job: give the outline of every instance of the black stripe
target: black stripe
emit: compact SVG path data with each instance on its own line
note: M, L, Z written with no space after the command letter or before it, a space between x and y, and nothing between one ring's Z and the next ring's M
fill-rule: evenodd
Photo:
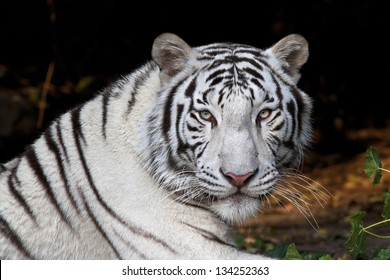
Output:
M233 54L229 55L228 55L223 58L226 64L231 64L229 65L233 64L233 65L237 63L238 61L238 57L234 56ZM234 72L233 71L233 67L231 67L230 71Z
M266 91L264 87L259 81L260 80L258 80L254 78L253 78L249 80L251 81L251 82L261 89L261 90Z
M194 77L191 81L187 87L185 91L185 96L191 98L192 98L196 88L197 83L196 85L196 82L197 76L194 76Z
M201 126L202 127L206 126L199 120L199 119L196 114L195 114L191 112L190 115L190 117L197 121Z
M80 115L79 114L79 110L74 110L71 115L72 119L73 129L73 134L76 146L84 172L87 178L89 184L99 202L111 215L119 220L121 220L116 214L105 202L102 198L96 187L90 171L85 158L81 144L81 139L82 137L80 136L81 132L77 129L80 127L79 122Z
M0 163L0 173L6 171L6 169L3 164Z
M108 237L106 232L105 232L100 224L93 213L86 200L84 196L85 195L82 195L85 207L89 216L97 229L102 235L106 240L114 252L117 258L119 259L123 259L116 248L115 247L113 243Z
M260 73L254 69L247 67L246 67L242 69L246 72L244 73L248 73L259 80L264 81L264 78L261 73Z
M23 196L19 190L21 188L21 184L20 181L17 176L17 170L18 166L13 169L11 174L9 175L8 180L9 189L11 193L23 208L24 210L33 221L35 225L37 225L37 221L35 216L32 210Z
M44 134L45 139L48 147L50 151L54 154L59 171L60 177L65 187L66 194L72 205L76 210L79 215L80 212L76 200L72 193L70 187L71 189L70 184L67 177L65 173L65 169L64 164L61 158L61 154L60 151L53 138L52 130L50 127Z
M277 118L281 115L281 111L278 111L271 120L270 120L266 123L272 124L276 118Z
M251 58L243 57L236 57L235 62L235 63L246 62L250 64L260 71L261 71L265 68L259 63L260 61L261 60L256 60Z
M224 98L225 96L222 90L221 92L220 90L218 100L218 105L221 106L222 102L223 100L224 102Z
M184 143L182 138L181 135L180 127L181 121L180 121L182 117L184 109L184 105L179 104L178 106L177 104L176 115L176 137L178 142L177 147L177 154L179 155L184 152L188 148L188 144L186 144Z
M199 58L199 60L213 60L213 63L206 68L209 71L216 69L222 65L227 64L227 61L224 59L216 59L212 57L202 57L204 58Z
M276 177L273 177L269 179L263 182L262 181L262 185L266 185L272 183L270 182L274 183L277 179ZM262 179L266 177L267 176L262 176L264 177L260 179ZM269 175L268 173L267 175Z
M127 227L134 233L140 235L147 239L149 239L161 245L165 248L167 249L174 254L178 254L179 253L164 241L157 237L139 228L131 228Z
M201 131L197 128L199 127L195 127L191 126L188 122L187 124L187 129L192 132L199 132Z
M203 92L202 95L202 99L204 103L205 104L209 104L207 97L209 93L210 92L214 90L214 88L209 88Z
M233 52L236 54L236 55L241 53L245 54L249 54L253 55L257 57L265 57L265 56L262 52L261 50L253 49L249 49L246 48L242 49L238 49Z
M165 102L163 119L162 128L162 134L164 138L166 143L170 143L168 135L171 125L171 108L173 101L173 99L175 95L177 90L184 82L188 77L185 77L185 78L178 82L170 91L167 98L166 102Z
M181 201L180 198L183 196L178 196L177 199L173 200L174 202L185 205L189 207L193 207L194 208L203 210L208 212L213 213L213 212L209 209L198 204L192 204L186 200L185 201Z
M280 138L272 134L269 134L269 137L273 139L270 140L278 146L281 144L281 140L279 139Z
M296 108L293 100L291 100L286 104L287 106L287 110L291 116L292 121L291 134L290 134L288 142L292 142L293 141L293 137L296 133Z
M73 133L74 135L77 134L77 139L81 139L86 145L86 140L83 133L81 124L80 119L81 107L76 107L71 113L71 120Z
M136 99L134 95L134 93L133 93L132 97L129 101L128 99L128 108L126 114L126 118L128 118L128 117L131 112L131 111L135 104Z
M184 224L190 227L200 233L204 238L209 240L213 242L219 243L219 244L231 247L236 248L236 245L232 244L229 243L223 240L219 237L213 233L208 231L194 226L185 222L181 222Z
M165 104L164 109L162 128L162 134L166 144L168 147L170 142L169 137L169 132L171 128L171 111L173 104L173 99L176 94L178 89L189 77L186 77L180 81L171 89L169 93ZM175 169L176 165L176 162L172 153L172 149L167 149L167 151L168 157L166 162L170 168Z
M28 251L20 237L17 234L11 227L4 218L0 215L0 232L9 239L12 243L26 258L30 259L34 259L34 258L30 252Z
M192 151L195 151L197 147L198 147L203 144L206 144L202 141L199 141L189 146L189 149L190 147Z
M266 143L267 147L268 146L272 153L276 160L277 158L278 150L281 144L281 140L276 136L271 133L270 135L269 133ZM270 141L273 144L272 146L270 143Z
M285 124L285 120L283 119L282 119L279 124L272 128L271 127L272 131L278 131L283 128Z
M226 188L224 187L226 186L216 183L212 182L203 178L198 178L198 180L203 182L211 186L218 187L222 189ZM220 192L225 192L222 190L217 190L213 189L212 191L222 193Z
M33 147L30 147L27 151L25 155L25 156L30 167L39 181L42 186L43 186L50 201L55 208L57 212L60 216L63 221L72 229L73 229L70 222L66 216L64 212L56 198L48 180L40 163L36 153Z
M102 95L102 133L105 140L106 138L106 132L107 118L107 114L109 102L109 97L110 97L108 92L104 92Z
M270 143L266 141L267 142L265 142L269 149L272 153L275 158L277 155L276 148L278 148L274 146Z
M212 87L220 83L225 79L223 78L230 78L228 77L217 77L215 78L214 78L212 82L211 82L209 86Z
M206 68L201 70L209 70L214 69L218 67L223 64L224 64L224 60L219 60L221 59L217 60L213 61L214 62L210 65L206 67L204 67Z
M112 228L113 232L123 243L125 243L130 249L131 250L133 251L140 257L136 259L149 259L144 254L139 251L136 247L127 240L123 238L121 234L120 235L114 227L113 229Z
M216 46L214 47L210 47L206 49L202 50L202 53L204 53L209 56L216 56L220 55L229 54L231 53L231 48L226 46Z
M284 102L283 101L283 96L281 92L281 88L278 82L275 77L271 75L272 79L276 86L276 94L278 98L280 103Z
M150 75L154 69L155 71L155 65L149 64L148 67L145 72L138 73L139 76L136 77L134 83L132 90L130 94L130 98L128 102L128 107L126 113L126 117L127 119L129 115L136 102L136 98L135 97L138 92L140 87L143 86L150 76Z
M152 235L137 228L127 223L120 217L114 212L112 208L108 206L106 202L104 201L96 187L87 164L81 145L81 142L79 133L82 133L76 128L81 127L78 125L79 119L79 110L73 111L71 116L72 118L72 124L74 125L73 130L76 146L84 172L87 178L89 184L95 196L102 207L114 218L122 224L126 226L129 230L136 234L139 234L146 238L151 239L169 249L170 251L175 252L167 243L157 238Z
M60 120L58 120L56 124L56 128L57 134L59 141L61 147L66 160L69 164L69 159L66 147L64 143L63 137L62 135L62 131L60 125Z
M211 56L208 56L204 55L202 56L198 56L197 55L196 60L201 61L213 61L215 58Z
M197 155L197 158L201 158L201 157L203 154L208 145L208 142L206 142L203 148L202 147L202 151L201 149ZM195 152L196 147L195 149L193 149Z
M147 135L149 135L145 141L148 141L148 145L149 147L153 146L151 143L151 137L149 136L153 135L155 130L155 122L158 116L159 115L150 115L148 118L148 124L147 131L148 131ZM147 152L149 153L147 158L149 159L150 163L153 163L155 159L155 154L153 149L151 149Z
M219 76L223 74L228 70L224 68L223 69L219 69L215 71L208 75L207 80L206 78L206 82L210 82L209 81L214 79L218 76Z
M303 131L302 130L303 116L305 112L306 109L305 104L303 100L303 98L301 94L295 86L291 86L290 89L290 90L295 98L295 99L297 103L297 108L299 116L298 129L299 132Z
M250 94L251 96L250 97L252 106L253 108L253 100L255 100L254 90L251 88L249 88Z
M207 103L206 103L200 99L198 97L195 102L198 104L207 105ZM192 105L190 108L193 109Z

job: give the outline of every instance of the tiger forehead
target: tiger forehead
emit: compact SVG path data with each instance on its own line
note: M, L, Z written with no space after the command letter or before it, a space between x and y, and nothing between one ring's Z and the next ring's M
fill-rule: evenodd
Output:
M215 59L220 57L231 56L250 55L260 57L264 57L263 51L257 48L250 46L241 44L225 43L218 43L200 47L196 48L201 57L198 58L204 59L208 58L209 59Z
M260 89L264 92L264 76L269 68L266 55L260 50L249 46L234 44L214 44L204 48L199 52L203 55L203 59L207 64L200 70L203 84L206 88L203 92L203 100L209 99L204 95L209 95L210 92L218 92L218 106L228 100L232 101L231 98L235 96L242 96L247 100L251 100L255 99L255 93Z
M214 44L199 51L200 55L197 59L206 63L204 67L200 71L204 71L207 76L206 82L211 82L211 85L219 83L221 78L239 80L243 81L252 79L263 80L262 72L265 68L269 68L267 62L268 56L260 50L256 48L248 46L235 44Z

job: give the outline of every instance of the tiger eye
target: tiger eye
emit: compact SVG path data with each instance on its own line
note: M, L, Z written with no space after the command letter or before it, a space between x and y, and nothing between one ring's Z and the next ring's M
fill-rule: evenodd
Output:
M214 117L209 111L205 110L204 111L200 111L199 114L200 117L204 120L209 121L213 121L215 118Z
M200 114L201 118L208 121L210 120L211 117L212 119L212 114L208 111L201 111Z
M206 110L198 112L199 115L201 119L202 119L208 122L212 122L211 123L213 127L218 124L216 119L209 111Z
M261 110L258 116L259 116L259 118L263 120L269 117L271 113L271 110L267 109L262 109L264 110Z

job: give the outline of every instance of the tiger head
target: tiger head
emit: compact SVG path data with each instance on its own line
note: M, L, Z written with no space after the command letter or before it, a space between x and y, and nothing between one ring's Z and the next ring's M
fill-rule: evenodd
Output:
M262 50L246 45L226 43L219 43L193 48L175 35L166 33L156 38L152 51L153 62L159 67L161 87L144 123L144 132L142 136L143 154L149 170L162 186L176 194L178 200L195 202L207 206L226 222L238 222L258 212L262 202L274 187L278 179L280 171L301 163L304 150L310 141L311 133L310 115L312 106L310 98L296 86L300 76L298 71L308 58L308 46L306 40L300 35L287 36L269 49Z

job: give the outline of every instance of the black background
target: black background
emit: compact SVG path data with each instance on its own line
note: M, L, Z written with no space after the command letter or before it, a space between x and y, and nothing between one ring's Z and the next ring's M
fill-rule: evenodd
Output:
M217 4L213 2L183 1L176 4L161 1L157 4L122 0L92 1L58 0L51 6L46 1L28 0L0 0L0 64L7 69L0 77L0 96L2 89L19 89L22 80L39 87L44 80L50 61L55 60L56 66L52 82L56 86L67 82L76 83L86 76L94 76L99 81L86 93L49 96L45 126L56 116L77 103L89 98L98 89L149 60L151 48L154 38L164 32L176 33L190 45L195 46L221 41L227 41L248 44L261 48L269 47L284 36L293 33L300 33L308 40L310 51L309 61L304 65L299 86L315 100L314 123L316 129L314 151L324 154L335 153L352 154L363 151L368 147L351 145L344 136L348 130L366 128L384 128L390 123L389 104L387 100L389 73L388 54L389 44L385 42L388 36L389 18L384 1L363 0L359 1L339 1L333 0L311 1L225 1ZM19 141L12 135L0 141L0 161L8 160L22 151L23 147L39 134L38 130ZM55 8L55 20L54 25L50 19L50 6Z

